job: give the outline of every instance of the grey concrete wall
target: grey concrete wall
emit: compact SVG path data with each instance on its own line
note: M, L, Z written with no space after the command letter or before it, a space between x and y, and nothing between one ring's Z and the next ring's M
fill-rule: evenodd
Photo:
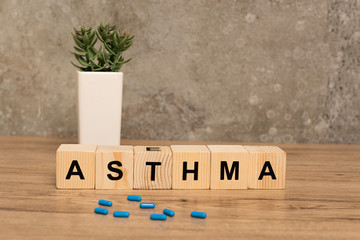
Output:
M125 80L124 87L122 137L130 139L162 139L232 141L333 143L360 143L360 96L359 92L360 26L360 1L288 1L284 0L234 1L197 0L159 1L98 1L56 1L52 0L30 1L0 0L0 135L30 135L75 137L77 133L76 100L76 72L69 62L73 58L68 52L73 46L71 35L72 27L97 25L100 20L114 22L136 34L134 44L125 55L134 59L122 68Z

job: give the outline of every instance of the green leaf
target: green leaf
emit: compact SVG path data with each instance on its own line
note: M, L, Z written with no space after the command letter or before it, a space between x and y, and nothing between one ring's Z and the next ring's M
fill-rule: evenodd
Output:
M89 38L87 33L85 31L83 38L85 47L86 46L87 46L89 42Z
M84 54L87 52L79 48L74 46L74 49L80 53Z
M97 38L93 38L95 39L91 42L90 47L91 48L95 45L98 39Z
M96 32L97 40L98 38L101 42L105 42L104 41L100 35L99 36L98 32Z
M108 65L115 65L115 62L110 60L111 59L107 59L107 62L111 64Z
M107 59L107 54L104 49L102 52L102 59L103 57L105 64L107 62L108 58Z
M68 52L72 54L76 57L74 58L79 57L83 57L83 55L70 51Z
M117 72L121 69L122 65L122 63L118 64L112 69L113 72Z
M95 32L96 34L95 30L94 32L89 33L89 41L92 42L95 36Z
M107 66L105 65L99 68L93 70L95 71L101 71L102 70Z
M132 58L129 59L123 62L123 64L126 63L130 62L132 59Z
M104 43L104 48L105 46L106 50L110 52L111 54L116 55L109 47L108 44Z
M74 35L72 36L78 40L78 41L82 43L83 41L83 36L81 35Z
M119 48L123 48L123 46L124 46L126 42L126 38L123 38L118 44Z
M99 33L101 37L98 39L103 39L101 40L106 41L107 37L107 34L106 34L104 29L100 27L98 29L98 33Z
M99 68L101 67L103 66L101 66L96 63L95 62L94 60L90 59L90 60L95 66Z
M85 45L81 42L75 37L73 38L76 45L80 48L85 50Z
M94 56L95 55L96 57L98 53L97 52L97 51L92 47L88 49L90 53Z
M88 51L85 55L86 61L88 63L90 58L90 54Z
M116 39L116 35L115 33L112 37L113 43L116 44L117 40Z
M116 31L110 31L112 32L108 32L109 39L110 38L115 38L116 36L115 37Z
M81 67L75 64L71 61L71 64L77 68L78 68L83 71L86 71L87 68Z
M75 55L75 57L79 62L81 64L84 66L90 67L90 64L89 64L84 60L82 56L79 56Z
M132 44L132 42L130 42L130 43L123 47L122 50L122 51L126 51Z

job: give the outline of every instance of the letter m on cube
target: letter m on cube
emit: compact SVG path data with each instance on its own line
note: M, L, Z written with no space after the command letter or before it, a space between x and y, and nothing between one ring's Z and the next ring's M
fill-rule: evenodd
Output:
M243 146L239 145L208 145L208 147L211 152L211 189L247 189L247 170L249 158L249 153Z

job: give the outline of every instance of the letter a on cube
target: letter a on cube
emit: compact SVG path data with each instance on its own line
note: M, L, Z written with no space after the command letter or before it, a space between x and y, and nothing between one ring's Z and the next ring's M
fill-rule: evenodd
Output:
M58 149L56 155L56 187L60 189L93 189L95 185L95 154L97 146L95 145L68 144L67 144L62 144Z
M167 146L134 146L134 189L171 189L172 154L170 148Z
M239 145L208 145L208 147L211 152L211 189L247 189L247 171L249 160L249 153L243 146Z
M96 153L96 174L95 189L133 189L133 147L124 145L118 145L116 146L98 146Z
M172 189L210 189L210 152L208 148L204 145L170 145L171 149L173 153L173 164Z
M278 147L274 146L244 146L248 151L250 155L250 160L248 174L248 189L284 189L285 187L286 158L286 153Z

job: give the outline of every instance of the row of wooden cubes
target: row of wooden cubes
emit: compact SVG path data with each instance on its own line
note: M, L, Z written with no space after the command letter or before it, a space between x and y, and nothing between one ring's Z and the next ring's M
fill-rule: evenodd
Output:
M57 149L56 162L56 186L60 189L181 189L285 189L286 153L278 147L272 146L211 145L182 145L160 146L106 146L71 144L63 144Z

